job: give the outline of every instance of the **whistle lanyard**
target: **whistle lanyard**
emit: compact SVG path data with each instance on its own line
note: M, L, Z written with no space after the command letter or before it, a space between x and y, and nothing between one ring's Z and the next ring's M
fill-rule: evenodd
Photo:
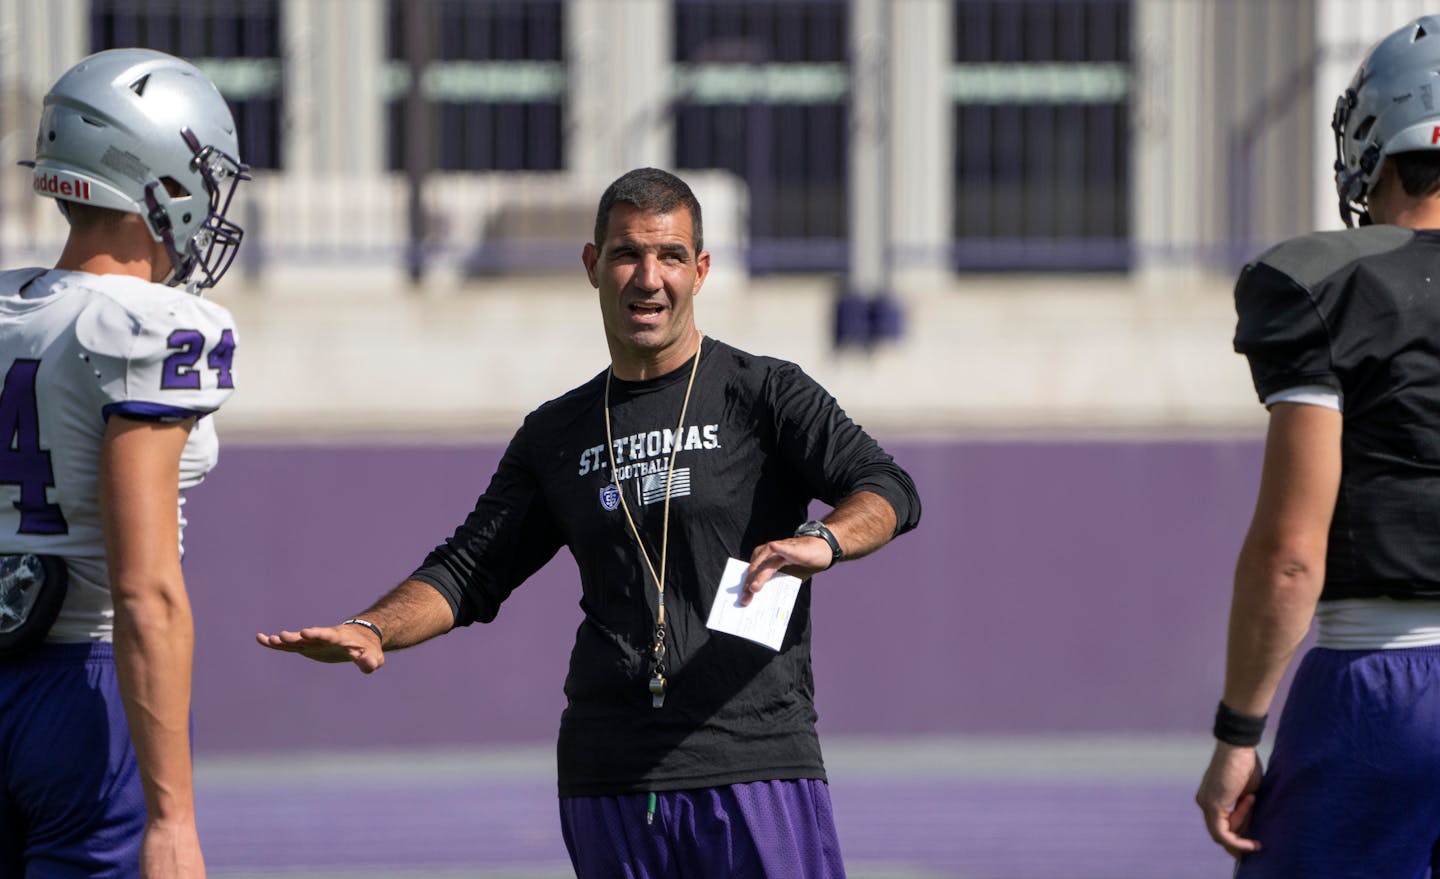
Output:
M703 334L698 334L697 346L673 442L667 469L662 524L661 551L658 570L647 549L625 497L625 492L619 481L614 449L610 411L610 392L613 367L607 372L604 401L604 410L607 445L612 481L618 491L620 504L638 547L656 585L658 595L655 633L652 648L652 673L648 688L652 696L652 707L657 709L663 706L667 685L665 673L665 581L668 552L668 534L675 459L679 448L686 414L699 364Z

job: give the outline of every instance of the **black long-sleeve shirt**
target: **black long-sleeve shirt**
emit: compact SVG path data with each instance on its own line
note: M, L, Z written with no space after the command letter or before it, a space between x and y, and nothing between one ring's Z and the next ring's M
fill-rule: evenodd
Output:
M810 583L803 585L780 652L705 627L726 558L748 559L756 545L793 534L814 498L831 505L860 490L878 493L896 510L897 535L916 526L921 507L912 479L799 366L705 339L683 429L675 434L692 362L664 376L640 382L610 381L613 448L606 451L605 373L531 413L511 441L487 490L453 536L432 552L413 576L436 587L451 603L458 625L491 621L509 593L566 545L580 567L583 617L571 656L558 749L560 795L577 796L695 788L762 780L825 777L816 731L810 652ZM662 708L652 708L648 685L658 592L612 487L611 451L625 497L653 562L659 567L667 470L676 441L665 590L668 692Z

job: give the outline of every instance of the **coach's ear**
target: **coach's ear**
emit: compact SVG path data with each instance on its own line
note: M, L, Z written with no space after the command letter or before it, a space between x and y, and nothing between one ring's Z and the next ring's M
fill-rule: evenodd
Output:
M595 244L591 242L587 242L584 246L582 253L582 261L585 267L588 279L593 288L598 289L599 285L596 269L600 255L598 249Z
M701 251L696 257L696 276L692 286L692 295L698 295L708 275L710 268L710 253L707 251Z

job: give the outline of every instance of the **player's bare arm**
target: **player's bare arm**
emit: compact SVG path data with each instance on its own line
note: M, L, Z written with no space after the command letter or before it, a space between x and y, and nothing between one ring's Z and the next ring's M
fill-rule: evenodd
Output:
M127 720L137 757L145 796L147 823L142 848L142 876L148 879L167 877L204 877L204 866L194 820L189 724L194 625L180 565L178 538L178 478L181 455L193 421L159 424L114 417L107 424L100 460L99 499L114 606L114 654Z
M898 519L889 502L874 492L860 491L843 499L822 522L834 536L842 551L841 559L851 559L870 554L886 544L894 537ZM820 537L800 536L767 542L754 549L746 576L746 593L741 600L742 604L748 604L752 595L761 589L766 581L777 572L805 578L825 570L835 561L833 550L827 541Z
M1258 715L1266 713L1286 667L1308 631L1323 583L1327 536L1336 501L1341 471L1341 414L1328 408L1283 402L1272 407L1255 515L1238 557L1228 641L1224 701L1237 712Z
M1322 588L1327 537L1340 481L1341 464L1340 447L1342 416L1329 408L1281 402L1272 408L1256 511L1238 558L1230 621L1223 703L1237 713L1258 716L1266 714L1285 670L1309 628ZM1212 838L1234 856L1259 849L1258 843L1244 836L1261 771L1255 749L1219 742L1196 796Z
M416 580L405 580L364 611L348 619L364 621L286 631L273 634L257 633L257 643L272 649L297 653L316 661L332 663L352 662L364 673L372 673L383 665L385 651L409 647L449 631L454 625L454 615L447 600L429 584Z

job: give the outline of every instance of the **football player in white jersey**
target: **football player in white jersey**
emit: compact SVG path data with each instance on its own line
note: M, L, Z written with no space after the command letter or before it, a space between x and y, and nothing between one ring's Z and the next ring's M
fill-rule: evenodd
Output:
M205 873L194 817L189 726L193 629L180 563L183 491L201 481L217 459L216 435L209 418L233 392L236 334L230 313L197 294L218 281L234 258L242 230L224 217L236 184L246 177L231 113L217 89L198 68L162 52L122 48L87 57L61 76L44 99L33 165L35 193L55 200L71 226L55 269L28 268L0 274L0 710L0 876L44 877L200 877Z

